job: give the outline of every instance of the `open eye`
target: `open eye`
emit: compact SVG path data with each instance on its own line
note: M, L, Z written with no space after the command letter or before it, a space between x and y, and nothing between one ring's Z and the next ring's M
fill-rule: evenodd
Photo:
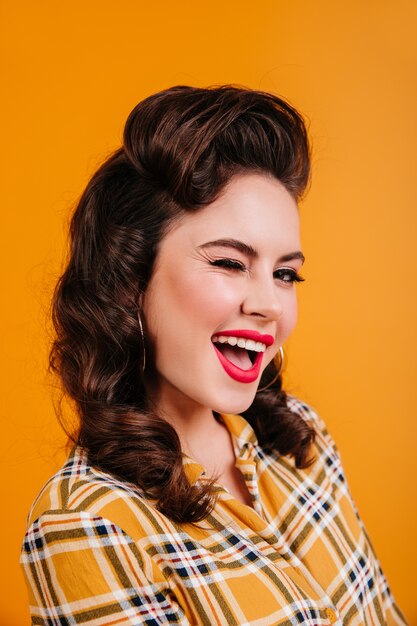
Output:
M211 265L228 269L240 271L244 271L246 269L242 262L227 258L221 258L223 259L218 259L211 261L210 262Z
M274 272L274 278L280 280L281 282L291 284L295 282L301 282L306 280L294 270L290 268L281 268Z

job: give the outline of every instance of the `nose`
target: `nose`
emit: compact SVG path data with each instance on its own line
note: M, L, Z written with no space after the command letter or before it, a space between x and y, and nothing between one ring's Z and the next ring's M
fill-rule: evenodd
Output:
M255 279L253 278L249 281L249 285L241 305L242 314L261 317L273 321L278 321L283 313L283 308L280 296L279 290L272 276L271 277Z

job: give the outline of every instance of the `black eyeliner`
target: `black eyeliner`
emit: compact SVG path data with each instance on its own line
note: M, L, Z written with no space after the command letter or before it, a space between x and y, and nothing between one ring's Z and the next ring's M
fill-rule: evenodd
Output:
M226 258L221 258L223 259L218 259L211 261L210 262L211 265L219 267L223 267L229 269L243 270L246 268L245 267L241 262Z

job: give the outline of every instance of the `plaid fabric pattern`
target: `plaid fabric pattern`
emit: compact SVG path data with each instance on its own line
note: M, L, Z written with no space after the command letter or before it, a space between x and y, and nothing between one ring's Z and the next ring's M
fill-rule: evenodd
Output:
M309 469L297 470L291 458L274 454L266 454L258 444L253 429L240 415L221 415L234 443L237 464L244 476L254 507L244 505L218 484L219 501L213 512L197 527L174 523L155 508L155 503L139 496L129 486L90 466L85 451L76 446L65 465L46 484L33 504L22 548L21 563L29 591L32 625L71 626L78 624L158 626L162 624L243 626L292 625L317 626L335 624L347 626L402 625L406 623L395 603L349 492L337 450L322 421L312 408L293 397L288 398L288 407L314 423L317 433L315 447L316 461ZM189 457L184 457L184 468L190 481L205 480L204 468Z

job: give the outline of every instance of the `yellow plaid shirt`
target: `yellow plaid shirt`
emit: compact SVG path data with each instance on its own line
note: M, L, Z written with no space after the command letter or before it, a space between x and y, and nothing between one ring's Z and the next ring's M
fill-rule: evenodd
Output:
M219 500L213 512L196 528L188 524L174 523L155 508L154 502L138 496L129 486L89 465L86 453L79 447L74 448L66 464L45 485L32 507L22 548L21 563L29 591L32 624L69 626L74 624L155 626L163 624L244 626L291 625L402 625L406 623L395 603L350 495L337 450L322 421L310 407L293 397L288 398L288 407L314 423L317 433L315 447L316 461L309 469L297 470L291 458L277 454L266 454L258 444L253 429L240 415L221 415L233 438L237 466L244 476L254 508L243 504L218 484ZM184 467L190 482L204 479L204 468L189 457L184 457Z

